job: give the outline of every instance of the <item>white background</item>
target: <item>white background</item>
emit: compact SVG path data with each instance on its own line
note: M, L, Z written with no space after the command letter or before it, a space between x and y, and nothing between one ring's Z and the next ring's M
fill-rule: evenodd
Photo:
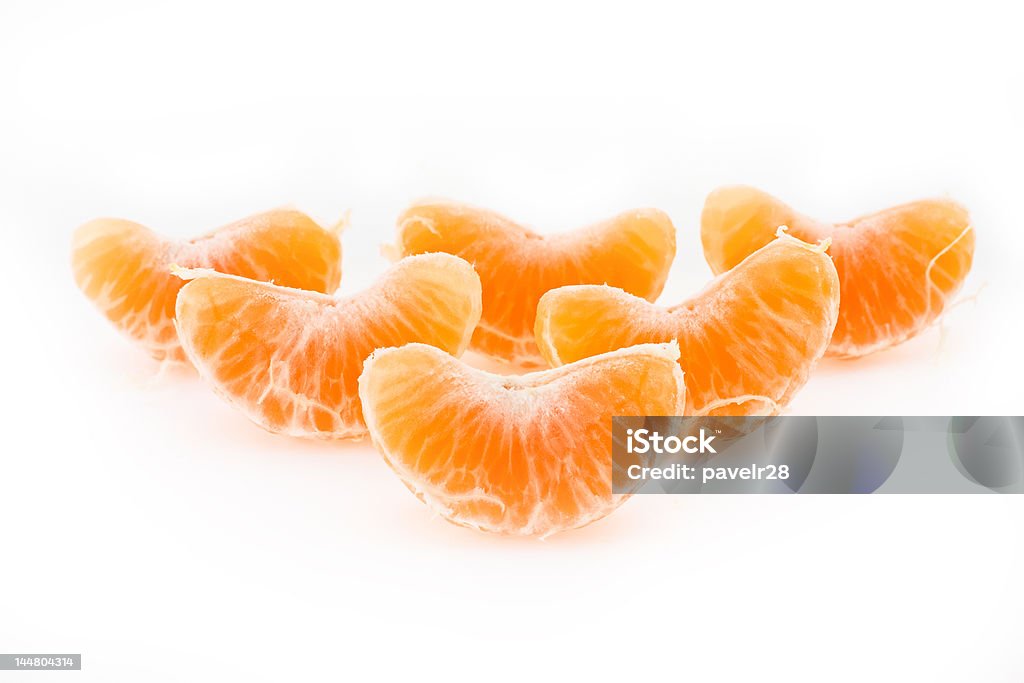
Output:
M284 3L277 9L249 4L4 2L0 7L0 202L3 389L0 458L0 652L84 652L82 673L0 674L1 680L194 681L358 680L384 675L434 679L569 679L1021 681L1024 598L1024 496L644 497L592 527L539 542L486 537L431 518L368 446L302 442L266 434L216 399L189 372L159 370L103 321L73 286L68 263L71 230L96 215L129 217L170 235L188 237L263 209L291 203L328 224L349 210L342 292L362 288L386 267L377 247L392 237L394 217L413 198L436 194L491 207L543 230L569 229L638 205L664 208L679 228L679 252L663 302L678 301L711 277L700 253L698 219L704 196L717 185L740 182L762 187L812 215L838 220L924 196L949 195L970 206L977 230L977 262L961 296L980 294L946 316L944 338L936 329L893 351L856 362L823 364L790 408L796 414L1024 414L1021 303L1024 65L1016 20L981 3L706 3L666 10L635 0L611 9L592 3Z

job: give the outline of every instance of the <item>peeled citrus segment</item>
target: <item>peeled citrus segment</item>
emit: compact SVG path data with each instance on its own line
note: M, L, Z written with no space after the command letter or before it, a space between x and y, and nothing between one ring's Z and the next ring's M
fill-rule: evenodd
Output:
M407 210L398 221L398 252L402 255L431 252L453 253L474 264L481 279L483 290L483 312L481 322L471 341L471 348L493 357L529 366L542 364L532 333L538 300L546 291L563 285L607 283L652 301L661 293L675 254L675 230L668 216L654 208L628 211L606 221L568 233L544 237L493 212L453 202L436 201L416 204Z
M142 225L122 219L98 219L81 226L73 236L72 263L76 284L114 325L159 360L185 360L173 324L175 299L184 282L170 273L171 263L189 267L204 267L259 280L273 280L280 285L330 293L339 287L341 246L337 235L321 227L306 215L295 210L275 210L249 217L193 240L175 241L163 238Z
M678 340L687 388L686 415L770 415L779 412L806 381L811 370L824 353L836 322L839 303L839 285L836 271L823 246L813 246L784 235L759 250L707 286L704 291L679 305L664 308L609 286L573 286L553 290L541 297L536 324L537 343L544 357L555 366L634 344Z
M643 345L606 354L565 367L518 376L501 376L475 369L431 347L413 343L402 347L377 350L366 363L358 384L366 421L375 444L402 481L425 503L452 523L491 532L515 535L545 536L588 524L609 514L629 496L612 494L612 416L677 414L683 405L685 389L676 344Z
M288 288L208 271L181 271L182 277L194 278L181 289L177 301L177 324L182 346L200 374L223 397L268 431L304 437L357 438L366 435L357 386L364 359L376 348L419 341L458 355L464 351L481 312L480 283L471 265L448 254L431 254L402 259L369 289L345 299L312 292Z
M965 280L972 263L975 237L968 213L961 205L949 200L925 200L902 205L841 224L828 224L803 216L770 195L750 187L729 187L717 190L707 198L702 216L702 235L705 257L715 272L724 272L773 239L778 226L787 225L789 234L805 240L832 239L831 252L840 279L842 295L839 317L828 354L856 358L910 339L935 321L944 311Z

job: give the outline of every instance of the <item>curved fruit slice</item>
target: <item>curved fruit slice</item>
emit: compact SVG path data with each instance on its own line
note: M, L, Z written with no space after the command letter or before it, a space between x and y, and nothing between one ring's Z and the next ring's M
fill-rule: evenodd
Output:
M975 237L967 210L950 200L925 200L899 206L841 224L828 224L805 217L769 195L750 187L728 187L717 190L707 197L702 216L702 239L706 259L716 273L727 271L753 251L772 240L779 226L788 226L789 234L808 241L832 238L831 254L840 277L842 297L839 317L828 355L858 357L909 340L936 320L963 282L972 264Z
M448 254L432 254L402 259L369 289L345 299L206 271L178 271L184 278L195 278L183 287L177 299L177 326L184 350L201 375L223 397L269 431L297 436L325 438L358 438L366 434L356 385L365 359L376 348L410 342L426 342L458 356L465 350L480 314L480 283L471 265Z
M402 255L430 252L454 253L475 265L483 286L483 319L473 336L470 348L500 359L527 365L539 365L541 360L532 335L537 303L546 291L564 285L606 283L653 301L661 293L675 254L675 230L668 216L656 209L642 209L625 212L609 220L573 232L550 236L540 235L493 212L453 202L437 201L415 204L399 218L397 251Z
M566 367L518 376L501 376L475 369L433 348L418 343L377 351L367 360L358 384L366 419L374 443L405 484L430 507L455 524L497 533L544 536L585 525L609 514L628 497L612 493L612 416L677 414L683 405L685 389L675 344L643 345L599 356Z
M678 305L666 309L608 286L573 286L550 291L540 301L535 331L541 352L553 366L573 362L586 357L638 343L678 340L687 388L687 415L771 415L779 411L806 381L810 371L824 353L836 322L839 303L839 285L836 271L823 246L813 246L783 235L710 283L703 292Z
M282 285L323 292L332 292L339 287L341 248L338 235L321 227L306 215L295 210L274 210L247 218L221 228L203 237L187 241L167 240L141 225L122 219L98 219L81 226L73 236L72 263L76 283L85 294L116 327L151 353L157 359L185 360L173 324L175 300L183 282L169 272L171 264L192 267L206 267L259 280L272 280Z

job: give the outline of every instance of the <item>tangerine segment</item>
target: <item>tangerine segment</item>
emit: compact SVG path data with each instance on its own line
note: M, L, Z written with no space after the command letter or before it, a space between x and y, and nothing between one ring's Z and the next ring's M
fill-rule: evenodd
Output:
M784 235L751 255L735 268L711 282L704 291L678 305L666 309L609 286L572 286L549 291L540 301L535 331L541 353L554 366L638 343L678 340L687 388L686 415L764 415L777 413L806 381L814 365L824 353L836 322L839 303L839 284L836 271L823 246L813 246Z
M160 360L185 360L173 323L175 299L184 282L170 273L171 263L189 267L206 267L259 280L272 280L282 285L330 293L339 287L341 248L338 235L323 228L303 213L292 210L274 210L241 220L199 238L187 241L175 241L163 238L140 224L120 219L98 219L81 226L73 236L72 263L76 284L116 327Z
M540 365L541 359L532 334L538 300L546 291L563 285L607 283L652 301L661 293L675 254L675 229L667 215L653 208L628 211L606 221L568 233L544 237L494 212L453 202L437 201L415 204L399 218L397 251L404 255L428 252L450 252L475 264L483 285L483 310L481 322L471 341L471 348L497 358L527 365Z
M369 289L345 299L207 271L178 271L184 278L195 278L183 287L177 299L177 324L183 347L200 374L225 399L267 430L296 436L326 438L359 438L367 433L361 411L357 383L364 360L375 348L420 341L457 355L464 351L481 312L480 283L471 265L448 254L432 254L402 259Z
M518 376L501 376L475 369L431 347L418 343L376 351L366 362L358 386L373 443L409 489L434 510L452 523L490 532L515 535L544 536L585 525L609 514L629 496L612 493L612 416L677 414L684 402L685 387L675 344L642 345L591 358L565 367Z
M832 238L831 252L840 278L842 297L839 317L828 355L857 357L895 345L916 335L939 317L968 274L973 258L975 235L966 209L951 200L927 200L906 204L840 224L828 224L803 216L770 195L750 187L729 187L714 191L707 199L702 216L702 235L705 257L715 272L724 272L771 239L780 225L788 226L790 234L805 240Z

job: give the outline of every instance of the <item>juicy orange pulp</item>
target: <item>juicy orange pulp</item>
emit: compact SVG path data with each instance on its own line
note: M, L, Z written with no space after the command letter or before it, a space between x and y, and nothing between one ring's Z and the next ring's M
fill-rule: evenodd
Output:
M972 263L975 237L967 210L951 200L925 200L902 205L840 224L829 224L806 217L768 194L750 187L726 187L710 194L703 209L701 230L705 256L715 273L727 271L755 250L772 240L779 226L788 226L789 234L805 240L832 239L831 253L839 276L843 302L828 355L851 357L861 356L907 340L929 326L941 315L966 277Z
M481 311L480 282L469 263L448 254L429 254L401 260L370 288L346 299L205 271L180 271L181 276L194 279L182 288L177 301L177 324L183 348L201 375L225 399L267 430L297 436L327 438L359 438L366 433L356 384L366 357L377 348L412 342L431 344L457 356L465 350Z
M432 201L415 204L399 217L397 252L402 255L444 251L462 257L476 266L483 288L483 314L470 348L499 359L529 366L543 363L532 335L538 300L546 291L566 284L607 283L652 301L661 293L675 254L675 230L667 215L651 208L625 212L609 220L572 232L550 236L540 235L494 212L453 202Z
M542 354L554 367L632 344L678 340L687 389L686 415L769 415L778 412L802 386L829 343L839 309L839 283L834 265L822 246L813 246L784 235L762 248L708 285L703 292L677 305L665 308L609 286L574 286L552 290L541 298L536 323L536 339Z
M184 282L170 273L172 263L187 267L203 267L260 280L272 280L281 285L322 292L337 290L340 278L341 245L337 235L324 229L303 213L292 210L275 210L249 217L193 240L177 241L166 239L139 224L119 219L97 219L79 227L73 238L72 263L76 284L116 327L144 348L156 359L185 360L173 324L176 295Z
M685 390L676 344L644 345L612 352L560 368L518 376L500 376L475 369L430 346L411 344L377 351L367 360L359 384L365 418L375 445L408 488L440 515L453 523L495 533L543 536L588 524L610 513L628 497L612 493L612 416L675 415L683 408Z

